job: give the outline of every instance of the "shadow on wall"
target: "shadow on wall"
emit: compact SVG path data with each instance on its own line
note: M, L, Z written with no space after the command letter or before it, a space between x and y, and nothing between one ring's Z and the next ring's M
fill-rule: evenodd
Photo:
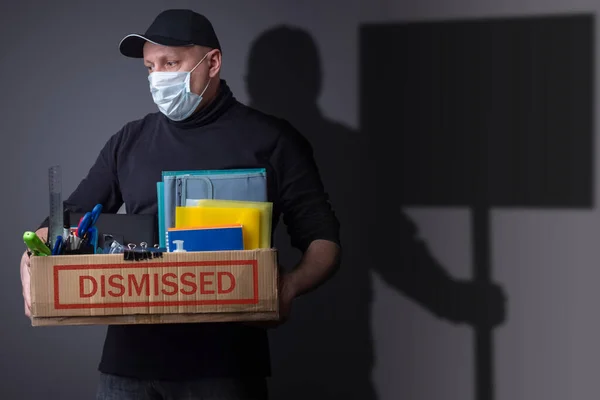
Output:
M521 208L578 208L589 209L593 207L593 98L594 16L582 14L393 24L368 24L360 29L361 67L361 127L371 140L378 179L376 199L381 202L388 198L385 183L394 182L401 194L398 200L402 205L443 207L467 207L471 212L471 226L473 259L472 278L477 287L485 287L493 281L491 262L491 209L500 207ZM474 321L475 357L474 398L478 400L494 400L494 383L493 330L477 317Z
M274 376L271 382L272 398L289 400L353 398L367 400L378 398L371 379L374 360L371 321L372 282L370 272L375 271L389 284L441 319L490 329L504 321L504 296L500 288L485 281L475 282L457 280L448 274L420 239L415 225L401 209L398 191L402 186L397 173L391 181L380 182L381 172L389 168L380 161L395 162L400 160L394 142L400 139L394 123L378 130L358 132L323 116L317 105L321 84L320 58L316 43L308 33L293 27L279 26L265 32L253 42L250 53L246 81L252 107L287 119L307 137L312 144L323 179L341 223L344 258L341 270L332 280L318 290L296 301L290 322L270 333ZM293 265L299 254L290 248L281 225L276 234L276 242L284 265ZM394 101L384 84L378 83L365 101L375 108L383 102ZM402 368L397 373L398 379L410 375L410 365L398 360ZM396 212L390 215L379 215L390 204ZM399 116L403 113L396 107L393 115Z

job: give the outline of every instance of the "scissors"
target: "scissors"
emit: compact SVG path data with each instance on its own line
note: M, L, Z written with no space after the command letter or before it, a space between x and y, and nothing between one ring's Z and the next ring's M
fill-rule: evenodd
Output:
M96 223L102 210L102 204L97 204L91 212L87 212L82 218L79 223L77 229L77 233L76 231L78 237L83 239L90 230Z

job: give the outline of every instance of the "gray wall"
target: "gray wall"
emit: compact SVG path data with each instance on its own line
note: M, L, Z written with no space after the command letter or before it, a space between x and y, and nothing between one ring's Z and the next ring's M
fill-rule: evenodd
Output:
M58 163L63 165L63 191L70 192L84 175L106 139L128 121L155 110L148 92L145 71L140 63L122 58L116 48L121 37L130 31L143 30L152 18L165 7L191 7L211 17L224 48L223 75L240 101L250 102L244 79L251 41L267 28L283 23L300 26L313 34L322 55L323 85L318 104L326 118L344 124L347 133L359 129L358 64L358 27L359 23L466 17L545 14L550 12L597 11L597 2L548 0L460 1L422 0L417 2L341 0L315 1L310 5L295 1L232 1L204 2L157 1L123 2L109 6L101 2L61 2L61 9L50 2L20 1L0 4L0 79L2 84L0 131L5 139L0 158L10 192L1 199L4 216L1 246L6 259L2 269L0 297L4 305L0 352L0 399L69 398L92 398L95 389L97 364L105 331L102 327L31 328L23 313L18 263L23 248L19 233L35 227L47 214L47 166ZM600 298L597 289L600 273L596 265L599 215L594 211L510 209L492 211L492 261L495 281L505 288L509 300L508 321L494 332L496 399L587 399L597 397L596 361L600 355L596 343L600 333L594 305ZM390 285L376 272L367 272L365 286L374 293L361 322L372 336L373 366L371 374L379 399L474 399L473 333L470 327L441 320ZM470 278L471 262L470 212L466 209L412 208L405 210L434 255L449 273L458 278ZM317 301L301 300L291 325L271 334L279 354L303 345L298 338L319 338L319 331L303 324L308 321L309 306ZM277 366L285 366L281 355L274 354ZM327 354L330 366L335 367L335 354ZM274 371L291 381L290 373ZM294 372L310 376L312 369ZM312 299L326 299L319 292ZM275 384L275 393L285 393Z

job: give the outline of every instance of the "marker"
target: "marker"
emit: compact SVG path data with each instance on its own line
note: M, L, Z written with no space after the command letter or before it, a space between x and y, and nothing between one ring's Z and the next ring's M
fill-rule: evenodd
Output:
M70 232L69 237L70 246L71 250L77 250L78 248L80 239L72 232Z
M63 215L63 235L62 235L64 240L68 240L69 235L71 226L70 225L70 211L65 209Z
M23 239L25 243L35 256L49 256L52 254L50 249L39 237L35 232L30 231L26 231L23 236Z

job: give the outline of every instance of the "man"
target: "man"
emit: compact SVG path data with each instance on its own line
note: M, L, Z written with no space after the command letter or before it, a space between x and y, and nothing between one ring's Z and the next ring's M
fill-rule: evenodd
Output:
M267 168L269 202L273 202L274 224L282 214L293 245L303 252L302 259L296 267L282 275L280 286L281 308L284 320L288 315L293 299L314 289L331 276L339 264L340 250L338 221L329 203L308 142L286 122L243 105L234 98L226 82L220 79L221 48L211 23L203 16L188 10L168 10L158 15L144 35L127 35L120 44L120 52L127 57L142 58L149 73L150 91L159 111L127 124L108 140L85 178L66 201L78 208L90 210L97 203L103 204L105 212L116 213L124 202L127 213L157 213L156 184L164 170L251 168ZM270 375L269 350L266 329L241 323L197 324L109 326L99 369L102 374L97 399L140 399L151 398L180 399L267 399L266 377ZM21 269L26 315L30 315L28 256L23 254ZM48 232L46 223L37 232L45 238Z

